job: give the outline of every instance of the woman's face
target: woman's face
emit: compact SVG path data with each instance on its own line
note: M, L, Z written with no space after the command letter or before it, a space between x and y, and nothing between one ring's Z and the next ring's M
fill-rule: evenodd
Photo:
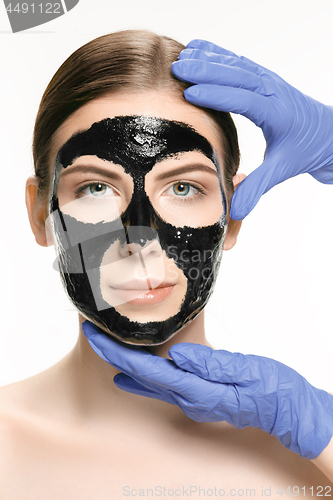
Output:
M204 307L212 291L220 261L227 220L227 212L223 174L223 159L222 142L216 125L205 112L167 93L152 92L137 94L113 94L87 103L65 121L55 135L51 157L52 183L50 198L50 211L61 276L70 298L82 314L122 341L133 344L157 345L166 341L196 316Z

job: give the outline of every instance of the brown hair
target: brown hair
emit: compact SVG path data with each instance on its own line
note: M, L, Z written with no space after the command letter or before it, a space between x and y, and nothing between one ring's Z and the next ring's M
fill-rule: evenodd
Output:
M50 185L50 175L49 158L53 135L64 121L75 111L89 101L108 93L122 90L137 91L164 89L183 97L183 91L191 85L174 78L171 72L171 65L185 47L173 39L142 30L126 30L102 36L91 41L79 48L62 64L49 83L43 95L35 122L33 142L33 155L36 175L39 179L39 194L43 197L47 195ZM232 177L236 174L240 158L236 128L229 113L219 112L203 108L212 117L221 131L225 155L225 176L229 198L233 192Z

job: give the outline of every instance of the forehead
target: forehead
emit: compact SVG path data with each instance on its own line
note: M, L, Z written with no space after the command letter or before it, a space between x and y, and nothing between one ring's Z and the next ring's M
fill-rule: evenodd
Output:
M159 161L182 153L194 151L200 152L213 162L217 168L215 151L207 139L186 124L154 117L140 116L125 116L105 119L92 125L88 130L79 132L71 137L61 148L58 154L60 165L65 168L80 156L95 155L103 159L122 165L125 169L126 173L130 173L134 164L136 173L146 173Z
M87 103L72 114L58 129L53 139L53 146L51 152L51 165L53 165L58 152L61 148L72 136L89 129L95 123L118 116L133 115L149 116L182 123L186 124L207 140L216 152L221 166L223 162L223 153L221 136L217 126L209 115L202 110L183 101L169 94L160 92L147 92L140 94L115 94L104 96Z

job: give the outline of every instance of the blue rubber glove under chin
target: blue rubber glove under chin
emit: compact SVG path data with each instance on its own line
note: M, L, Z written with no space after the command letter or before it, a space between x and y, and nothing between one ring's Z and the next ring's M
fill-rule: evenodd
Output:
M260 197L274 186L287 179L302 173L309 173L320 182L333 184L333 108L325 105L305 95L287 83L276 74L244 57L239 56L212 43L201 40L192 40L179 55L179 60L172 64L172 73L178 78L194 85L185 90L184 94L187 101L195 105L222 111L240 114L248 118L262 129L266 142L265 158L262 164L243 181L239 185L232 198L230 215L233 220L243 220L259 201Z
M287 448L303 457L310 459L316 458L328 444L333 434L333 396L322 390L315 388L294 370L279 362L265 357L230 352L223 350L214 350L207 346L189 343L174 344L169 351L170 360L152 354L142 348L134 346L125 346L114 340L91 323L87 321L82 324L83 331L91 346L100 357L122 372L114 377L114 383L120 388L128 392L164 401L168 403L178 405L188 417L198 422L209 422L226 421L238 429L250 426L265 431L276 437Z

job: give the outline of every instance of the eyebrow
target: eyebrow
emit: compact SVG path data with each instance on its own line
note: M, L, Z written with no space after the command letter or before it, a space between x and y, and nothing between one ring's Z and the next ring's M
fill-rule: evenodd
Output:
M152 168L155 162L165 158L174 153L181 153L185 151L200 151L215 164L215 155L214 148L206 138L198 133L188 124L180 122L153 117L132 115L127 115L111 118L106 118L98 122L93 123L89 129L79 131L71 136L59 149L57 155L60 164L64 169L71 165L74 159L87 155L94 155L111 162L116 158L119 163L119 152L124 161L129 159L133 154L137 154L141 162L145 160L146 166ZM137 144L137 134L146 134L149 139L154 141L151 153L148 157L145 148L148 144Z
M167 178L171 177L185 173L195 171L202 171L207 172L214 175L214 176L218 178L218 172L209 167L202 164L194 164L186 166L185 166L164 172L157 176L156 179L158 181L167 179Z
M108 177L113 180L121 180L121 176L118 174L110 170L101 168L96 166L90 166L76 165L78 166L69 167L64 170L59 176L63 177L76 172L84 172L91 173Z

